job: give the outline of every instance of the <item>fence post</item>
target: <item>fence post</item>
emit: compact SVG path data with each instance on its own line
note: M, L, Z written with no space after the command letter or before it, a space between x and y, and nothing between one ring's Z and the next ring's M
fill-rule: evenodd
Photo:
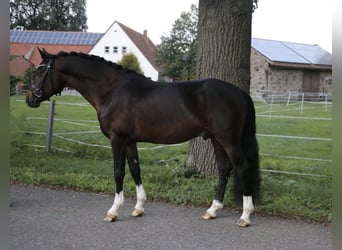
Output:
M274 95L274 93L272 96L270 108L269 113L269 118L271 118L273 109Z
M289 91L287 103L287 106L289 106L291 95L291 91Z
M301 107L301 113L303 113L304 97L305 95L304 91L302 94Z
M53 129L54 112L55 108L55 100L51 100L50 103L49 109L48 126L47 130L46 147L46 152L50 152L51 150L52 139Z

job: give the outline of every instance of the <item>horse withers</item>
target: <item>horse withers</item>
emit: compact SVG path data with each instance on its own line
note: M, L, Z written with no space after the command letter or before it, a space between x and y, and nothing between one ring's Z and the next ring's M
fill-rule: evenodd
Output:
M43 62L37 67L31 88L26 97L26 103L31 107L39 107L40 103L61 92L64 87L71 87L79 91L82 96L95 108L102 132L111 142L114 166L115 195L112 207L108 211L104 221L115 221L118 215L119 207L124 203L123 182L125 171L125 163L127 158L130 171L136 184L137 202L132 216L141 216L144 212L144 204L146 197L140 174L140 168L137 147L137 142L148 142L162 144L171 144L183 142L198 136L211 140L217 162L219 178L216 194L211 206L202 218L207 219L215 218L217 210L223 208L223 199L228 178L233 169L234 175L234 193L243 203L243 212L236 225L243 227L250 225L250 215L254 209L253 200L258 194L260 185L258 144L256 138L255 112L253 103L249 95L234 85L215 79L205 79L165 84L155 82L139 74L96 56L73 52L61 52L55 55L39 49Z

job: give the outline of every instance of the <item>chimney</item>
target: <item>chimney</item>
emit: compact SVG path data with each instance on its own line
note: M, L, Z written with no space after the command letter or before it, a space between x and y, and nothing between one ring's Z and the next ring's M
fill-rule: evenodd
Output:
M147 39L148 38L147 35L147 30L144 30L143 33L144 38Z

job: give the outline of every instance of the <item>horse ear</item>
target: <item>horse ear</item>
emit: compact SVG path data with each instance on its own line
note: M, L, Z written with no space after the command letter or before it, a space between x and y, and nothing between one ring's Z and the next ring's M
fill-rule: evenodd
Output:
M48 61L49 59L49 54L45 49L44 47L42 51L38 46L38 50L42 59L44 60L42 61Z

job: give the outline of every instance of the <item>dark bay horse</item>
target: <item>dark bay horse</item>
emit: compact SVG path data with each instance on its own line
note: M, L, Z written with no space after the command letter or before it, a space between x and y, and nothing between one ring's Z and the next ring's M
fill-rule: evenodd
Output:
M149 142L163 144L171 144L183 142L198 136L211 140L217 160L219 179L215 198L203 218L208 219L215 218L217 210L222 208L226 184L233 168L235 183L234 191L243 199L243 214L237 222L238 226L247 227L250 223L250 214L254 211L253 199L259 191L259 159L258 146L256 138L255 112L253 103L249 95L233 85L216 79L207 79L167 84L157 83L132 71L124 69L120 66L96 56L73 52L69 53L61 52L56 55L50 54L44 50L39 50L42 58L42 63L36 70L31 88L26 97L26 103L31 107L39 107L40 103L61 92L63 88L69 86L79 91L83 97L89 101L96 110L101 129L104 135L110 139L114 163L115 195L112 207L108 211L104 221L115 221L118 215L118 209L124 203L123 182L125 171L125 162L127 158L130 171L136 184L137 202L132 216L141 216L144 212L144 204L146 196L142 183L137 148L137 142Z

